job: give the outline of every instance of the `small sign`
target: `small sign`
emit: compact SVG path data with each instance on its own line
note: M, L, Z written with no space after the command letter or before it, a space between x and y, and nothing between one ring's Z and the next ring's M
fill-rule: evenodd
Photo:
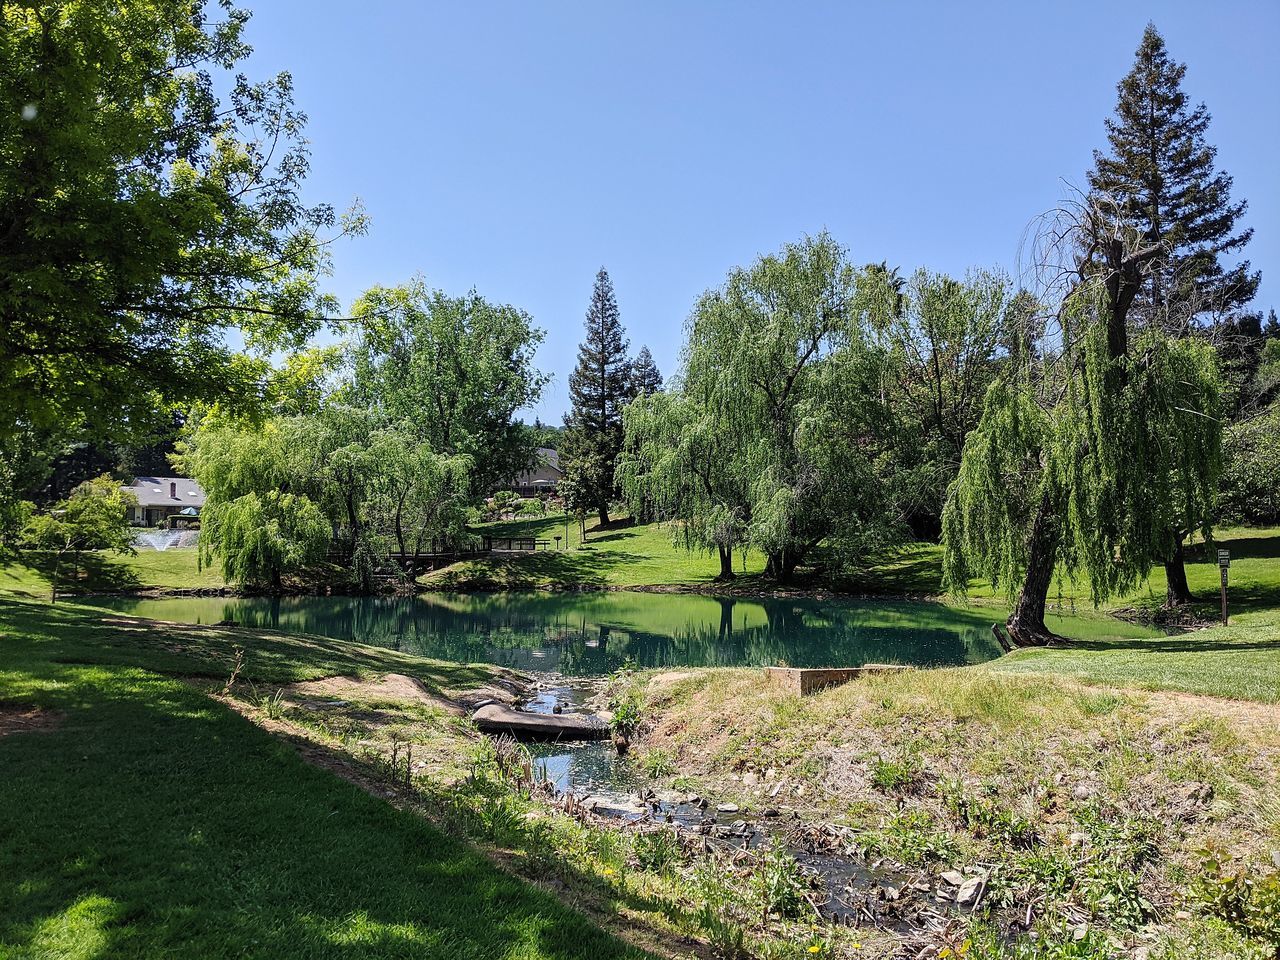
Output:
M1224 569L1230 566L1230 554L1228 549L1219 549L1217 552L1218 565Z

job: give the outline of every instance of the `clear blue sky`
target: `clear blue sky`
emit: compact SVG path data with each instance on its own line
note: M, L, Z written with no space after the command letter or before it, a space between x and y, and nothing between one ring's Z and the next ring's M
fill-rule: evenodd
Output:
M556 377L537 413L558 423L595 270L608 267L634 350L647 343L665 375L676 364L684 321L698 293L719 283L728 269L806 233L829 229L857 260L962 273L970 265L1014 268L1024 227L1083 178L1147 20L1155 20L1175 58L1189 65L1184 87L1214 115L1209 134L1257 233L1247 255L1265 273L1259 306L1280 305L1280 2L901 3L451 2L372 0L241 0L256 11L249 29L252 74L290 69L299 103L309 114L314 160L309 196L342 205L359 196L373 219L370 235L339 247L332 289L347 303L373 283L394 284L420 272L434 285L459 294L474 286L486 297L524 307L548 333L538 363Z

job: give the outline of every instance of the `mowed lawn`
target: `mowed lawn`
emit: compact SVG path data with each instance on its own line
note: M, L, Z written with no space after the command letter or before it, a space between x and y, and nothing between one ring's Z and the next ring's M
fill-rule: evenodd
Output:
M1160 638L1119 641L1085 641L1063 648L1018 651L985 666L1003 672L1064 674L1088 682L1127 687L1174 690L1238 699L1280 702L1280 534L1274 530L1223 530L1212 550L1196 549L1187 568L1189 584L1199 600L1198 613L1207 620L1219 615L1219 575L1215 551L1218 546L1230 549L1229 594L1231 613L1229 624ZM1153 572L1150 595L1163 599L1163 569ZM1139 603L1149 595L1144 592L1130 600Z
M600 530L595 519L588 520L586 541L582 541L577 520L558 515L486 525L478 531L492 537L520 537L549 541L552 548L529 554L491 557L460 563L422 578L423 585L441 589L531 589L566 586L611 587L710 583L719 573L719 559L712 553L686 550L672 542L672 530L659 524L634 525L624 518ZM745 558L735 556L735 570L746 575L759 575L764 569L764 557L756 550Z
M196 548L187 547L165 550L141 549L135 554L86 554L82 558L78 577L74 577L71 560L65 560L59 575L59 594L117 593L147 589L173 590L216 589L227 586L217 563L201 569ZM52 564L50 558L28 551L23 557L0 563L0 596L49 599Z
M486 858L423 821L302 760L292 748L179 678L180 674L226 677L235 643L247 649L244 675L260 683L307 679L334 673L406 672L434 687L476 684L489 674L483 668L447 666L388 651L328 641L114 619L66 607L0 601L0 781L0 956L11 959L152 957L366 958L620 958L640 955L546 893L495 868Z

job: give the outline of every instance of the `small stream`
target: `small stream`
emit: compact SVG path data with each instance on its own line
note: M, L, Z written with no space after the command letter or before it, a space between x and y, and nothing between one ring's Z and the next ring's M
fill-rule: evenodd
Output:
M760 850L776 838L804 870L816 879L814 890L826 893L820 913L836 922L873 922L892 929L919 926L919 919L904 911L906 894L925 894L935 909L946 909L927 873L914 873L866 857L850 843L772 807L746 808L679 793L654 784L630 756L618 756L610 740L591 741L527 743L537 777L553 785L557 794L572 794L598 816L628 824L662 824L706 838L706 843L724 850ZM558 675L538 675L536 693L518 705L519 709L539 714L590 712L588 705L602 690L601 682L570 680Z

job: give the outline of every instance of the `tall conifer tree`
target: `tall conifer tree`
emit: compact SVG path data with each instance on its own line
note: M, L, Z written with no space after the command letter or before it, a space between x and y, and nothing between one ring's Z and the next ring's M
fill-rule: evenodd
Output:
M632 365L631 372L631 393L633 397L648 396L661 390L663 386L663 378L655 363L647 346L642 346Z
M1161 244L1166 252L1152 267L1131 309L1131 319L1140 324L1159 324L1172 333L1183 333L1207 317L1221 318L1251 303L1261 278L1247 260L1224 266L1221 257L1242 251L1254 231L1236 225L1248 206L1245 201L1231 202L1232 177L1215 167L1216 149L1204 141L1211 116L1203 103L1192 106L1181 86L1187 67L1170 59L1163 39L1153 24L1147 24L1132 70L1119 82L1116 115L1106 120L1110 152L1095 151L1089 182L1092 191L1109 195L1119 203L1124 214L1138 224L1147 242Z
M565 420L565 440L560 459L565 472L565 490L572 507L596 511L602 525L608 523L608 509L615 492L614 465L622 446L622 410L631 397L631 362L627 355L628 347L611 281L605 268L601 267L597 274L590 304L585 320L586 337L579 347L577 364L568 381L572 408Z
M1119 82L1116 115L1106 121L1110 152L1095 151L1089 179L1092 192L1107 195L1119 204L1119 211L1139 228L1146 243L1161 246L1161 255L1153 262L1130 310L1131 322L1140 327L1158 327L1175 336L1191 335L1211 322L1230 340L1235 316L1253 300L1261 277L1246 260L1224 265L1222 255L1238 254L1252 237L1252 229L1237 226L1248 204L1231 200L1232 177L1215 168L1216 149L1204 140L1211 117L1204 103L1192 106L1181 86L1187 67L1170 59L1163 39L1153 24L1147 25L1132 70ZM1166 559L1167 605L1175 606L1192 601L1183 561L1183 538L1201 519L1187 516L1170 534Z

